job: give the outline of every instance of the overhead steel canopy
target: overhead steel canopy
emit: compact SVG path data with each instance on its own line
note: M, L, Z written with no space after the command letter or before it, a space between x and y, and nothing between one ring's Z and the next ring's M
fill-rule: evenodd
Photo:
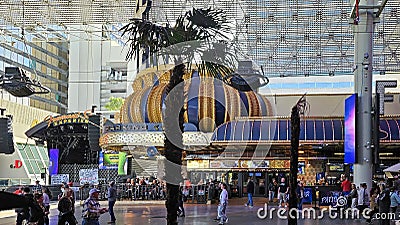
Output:
M0 25L24 26L33 25L42 25L95 24L126 22L135 15L137 3L131 0L2 0L0 4Z
M353 8L349 0L299 0L295 1L279 0L217 0L213 1L199 0L162 0L151 2L150 20L160 23L168 21L171 23L180 15L193 7L202 8L212 7L222 9L227 12L227 18L235 25L236 40L239 44L243 53L263 67L267 76L293 76L334 75L353 74L354 62L354 50L353 31L351 15ZM21 27L46 34L63 32L63 26L76 25L104 24L115 25L128 22L130 18L135 17L136 10L145 8L148 1L108 0L1 0L0 7L0 30ZM398 8L400 0L376 1L385 7L376 8L375 14L379 15L374 34L374 58L373 65L374 73L381 74L400 71L400 12ZM67 33L80 32L76 30L65 29ZM105 30L116 34L118 30ZM361 7L359 13L364 12ZM36 27L45 27L40 30Z
M336 75L353 74L354 60L353 19L351 19L352 7L350 0L299 0L295 1L279 0L225 0L211 1L165 0L161 1L154 1L150 13L153 20L159 22L167 20L172 21L174 17L188 9L181 6L198 7L207 7L211 6L220 8L228 12L227 18L235 22L236 27L237 39L244 53L258 64L263 66L267 76L277 76L284 77L291 76ZM374 58L373 65L374 73L381 74L400 71L400 0L376 1L375 15L379 15L374 34ZM365 9L360 8L359 13L365 13Z

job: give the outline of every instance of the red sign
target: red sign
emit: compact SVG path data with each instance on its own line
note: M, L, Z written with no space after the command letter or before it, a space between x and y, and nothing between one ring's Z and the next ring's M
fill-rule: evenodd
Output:
M10 168L21 168L22 166L22 161L20 160L16 160L15 159L14 164L10 164Z

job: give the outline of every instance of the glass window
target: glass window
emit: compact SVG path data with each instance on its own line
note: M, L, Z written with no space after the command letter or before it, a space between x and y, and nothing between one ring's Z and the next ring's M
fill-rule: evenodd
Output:
M37 148L35 147L37 146L31 145L30 144L30 148L33 154L34 158L35 159L39 159L40 160L41 159Z

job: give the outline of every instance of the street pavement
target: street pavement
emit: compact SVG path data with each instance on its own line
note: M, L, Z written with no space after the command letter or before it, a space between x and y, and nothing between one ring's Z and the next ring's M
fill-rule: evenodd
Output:
M166 211L164 201L152 201L118 201L114 208L117 220L116 225L130 225L137 224L142 225L146 224L157 225L166 225ZM259 225L264 224L283 225L287 225L288 221L275 216L271 220L268 215L266 219L261 219L256 215L260 208L264 208L265 198L255 198L255 204L254 208L245 207L244 204L248 198L238 198L230 200L227 209L227 213L229 220L227 224L236 225ZM219 223L212 220L217 216L217 204L185 204L186 217L178 218L179 224L192 225L215 225ZM365 219L332 219L326 216L322 219L298 219L298 225L335 225L342 224L351 225L366 224ZM15 211L9 210L0 212L0 225L14 225L16 217ZM56 202L51 205L50 221L50 225L56 225L58 220L58 212L56 208ZM110 218L109 213L101 215L100 224L106 225ZM82 206L77 205L75 214L80 224L82 220L81 215ZM101 201L101 207L107 207L107 202ZM275 208L275 214L278 208L275 204L267 209ZM378 225L380 221L374 220L373 224Z

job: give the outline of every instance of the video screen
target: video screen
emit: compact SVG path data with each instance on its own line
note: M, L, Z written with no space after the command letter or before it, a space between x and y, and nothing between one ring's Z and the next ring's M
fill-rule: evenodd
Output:
M345 100L345 104L344 127L344 163L347 163L352 164L356 163L356 125L357 103L357 94L353 94Z

